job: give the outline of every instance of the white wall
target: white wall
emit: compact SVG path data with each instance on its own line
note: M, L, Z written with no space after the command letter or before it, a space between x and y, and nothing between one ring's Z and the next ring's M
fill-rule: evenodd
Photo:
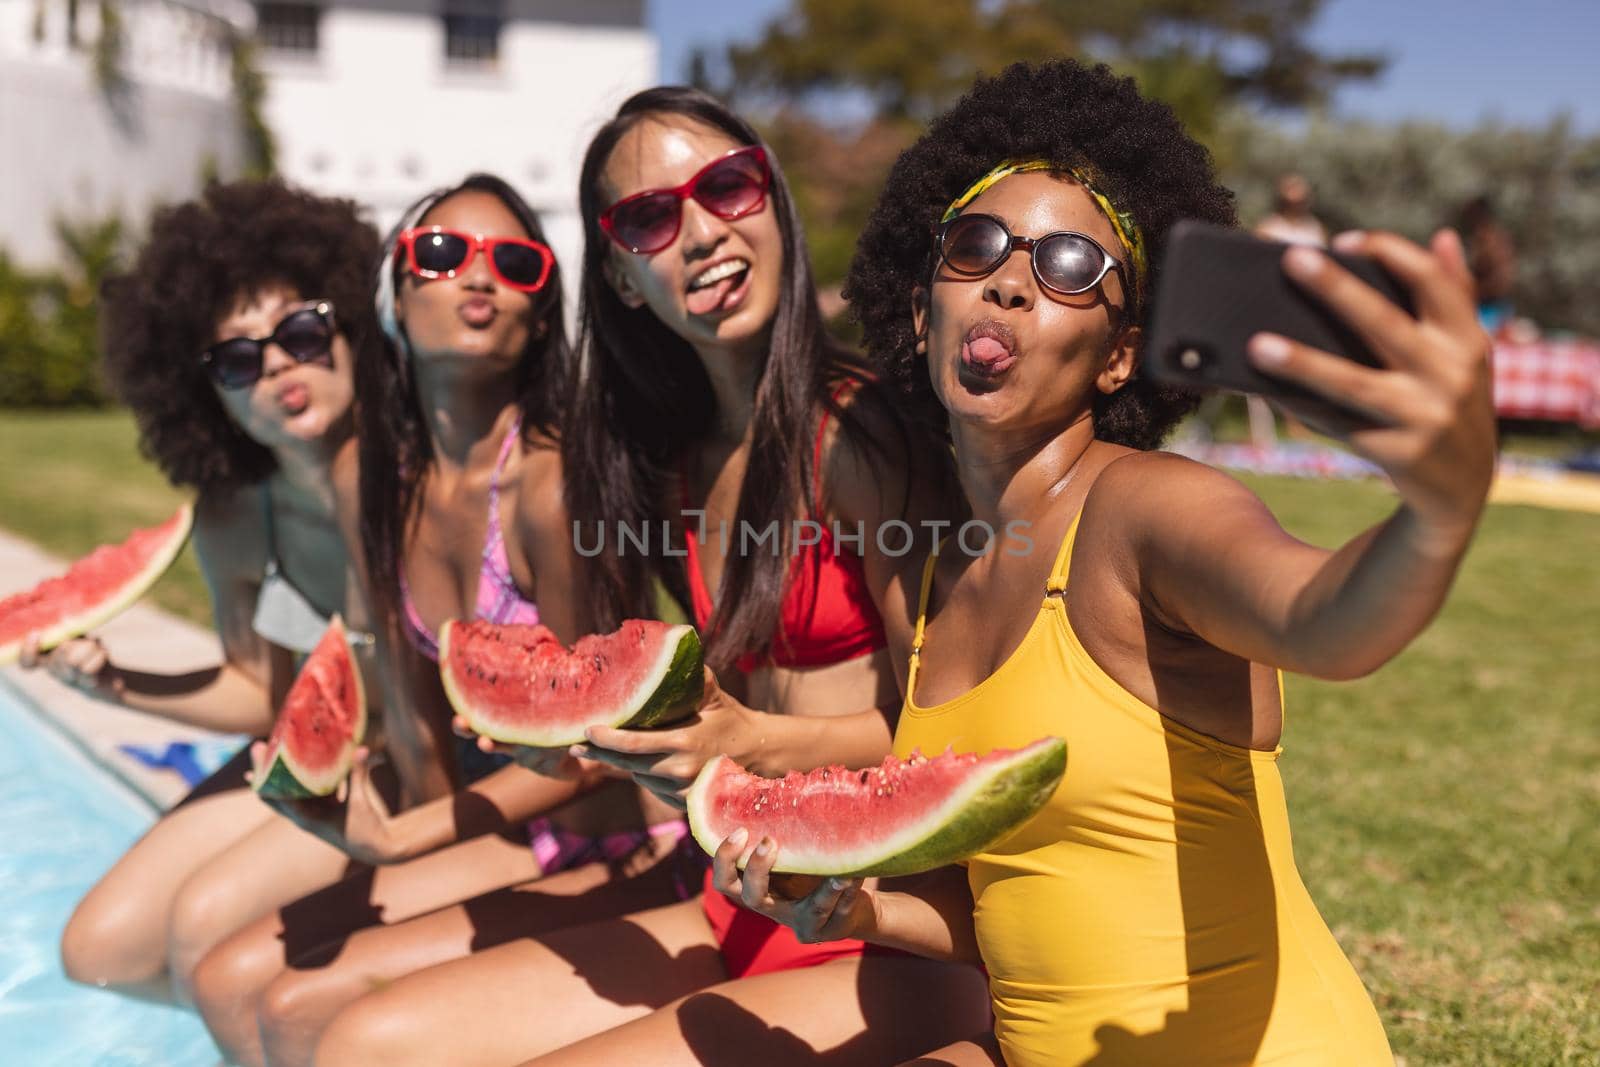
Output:
M657 45L642 27L642 4L604 0L588 3L512 0L494 69L447 68L439 0L386 0L382 4L329 6L321 18L319 52L313 59L262 51L261 65L268 78L267 118L279 140L278 168L291 179L323 192L352 197L375 208L375 220L386 228L410 202L429 189L453 183L474 170L490 171L508 180L539 210L567 276L572 278L581 250L581 228L576 209L576 184L582 153L590 136L624 98L656 81Z
M207 159L225 176L240 172L244 152L227 86L227 68L213 40L195 32L199 15L184 7L153 0L125 4L129 46L124 69L131 88L114 106L95 82L88 52L66 48L63 5L48 5L45 39L34 39L32 0L0 0L0 244L14 260L32 269L59 265L64 255L53 232L55 218L98 219L114 212L141 226L151 206L195 195ZM95 40L97 5L85 3L80 25L85 42Z

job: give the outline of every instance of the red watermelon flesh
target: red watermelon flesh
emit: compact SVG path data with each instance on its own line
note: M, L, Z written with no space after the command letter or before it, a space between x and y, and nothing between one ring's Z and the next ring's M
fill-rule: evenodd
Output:
M994 845L1025 823L1050 799L1065 772L1065 742L1046 737L1020 750L996 750L984 755L946 753L930 759L915 753L905 762L890 756L878 766L857 771L835 766L769 780L746 771L724 755L707 762L688 793L688 817L695 839L710 854L737 829L747 829L751 846L767 835L779 846L775 871L820 875L853 876L913 874L970 858Z
M591 726L644 727L675 721L694 711L704 687L698 635L692 627L645 620L628 620L614 633L581 637L569 651L546 627L451 620L441 629L439 665L444 688L455 710L465 718L473 731L497 741L534 747L562 747L583 741L585 730Z
M0 665L15 661L27 636L38 634L41 649L47 649L94 629L127 608L148 590L180 553L192 526L192 508L186 504L160 526L138 529L120 544L101 546L72 565L65 574L45 580L30 590L0 600Z
M337 614L297 675L283 703L263 755L252 776L253 788L264 796L293 798L331 795L348 774L366 726L367 711L362 677L348 646L347 632Z

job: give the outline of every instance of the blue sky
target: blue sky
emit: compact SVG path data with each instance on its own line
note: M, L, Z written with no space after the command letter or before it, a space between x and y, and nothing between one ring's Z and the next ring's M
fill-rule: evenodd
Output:
M1462 126L1488 116L1514 122L1541 122L1566 111L1584 131L1600 131L1600 0L1328 0L1313 32L1313 40L1324 49L1386 52L1391 60L1387 73L1374 84L1343 90L1334 105L1340 114L1378 119L1425 118ZM755 37L767 21L788 7L787 0L648 0L649 22L661 39L663 81L683 80L691 50Z

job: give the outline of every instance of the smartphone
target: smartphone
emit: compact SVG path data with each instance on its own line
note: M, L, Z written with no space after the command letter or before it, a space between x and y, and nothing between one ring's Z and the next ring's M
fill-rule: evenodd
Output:
M1281 260L1288 244L1256 237L1242 231L1186 219L1176 224L1169 237L1153 302L1151 328L1144 355L1146 369L1156 381L1193 389L1216 389L1274 397L1308 398L1306 390L1257 371L1246 357L1246 341L1258 331L1273 332L1371 367L1380 363L1357 334L1315 297L1305 292L1282 271ZM1370 258L1327 251L1332 258L1409 314L1414 314L1408 291Z

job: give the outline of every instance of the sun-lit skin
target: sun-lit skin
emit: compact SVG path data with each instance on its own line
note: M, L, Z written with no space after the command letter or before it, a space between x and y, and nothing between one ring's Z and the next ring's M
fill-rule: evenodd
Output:
M316 446L349 417L353 396L352 355L343 333L336 333L332 347L333 367L314 362L299 363L275 343L264 347L262 377L249 388L227 389L212 384L227 411L247 435L267 448ZM261 338L270 335L284 317L311 299L283 285L243 296L219 322L212 338L214 342L239 337Z
M760 209L732 221L721 220L690 197L683 200L680 231L671 245L652 255L635 255L611 244L606 272L622 299L632 307L648 306L665 325L698 349L734 350L754 355L764 351L779 299L783 260L781 232L769 198ZM621 137L600 176L601 199L607 205L642 191L679 186L712 160L743 145L718 130L678 115L659 115L641 121ZM745 259L751 266L712 310L700 310L689 286L708 269L734 259Z
M404 271L398 295L398 309L415 360L489 358L502 370L511 370L520 362L528 342L534 296L501 283L493 274L487 258L480 249L454 278L426 279ZM463 190L443 200L424 215L418 226L438 226L485 236L531 237L499 197L480 190Z
M933 388L950 413L953 433L970 424L1006 434L1049 439L1074 419L1088 419L1094 392L1114 392L1131 374L1139 330L1122 328L1126 299L1121 272L1113 269L1097 287L1079 295L1061 295L1038 284L1027 252L1017 249L992 273L977 279L959 276L939 264L930 290L914 295L914 315ZM1010 175L973 200L963 211L989 214L1001 219L1013 234L1037 239L1058 230L1086 233L1121 262L1127 257L1109 221L1080 185L1042 171ZM982 375L962 355L971 332L985 322L998 322L1014 336L1016 361L998 377Z

